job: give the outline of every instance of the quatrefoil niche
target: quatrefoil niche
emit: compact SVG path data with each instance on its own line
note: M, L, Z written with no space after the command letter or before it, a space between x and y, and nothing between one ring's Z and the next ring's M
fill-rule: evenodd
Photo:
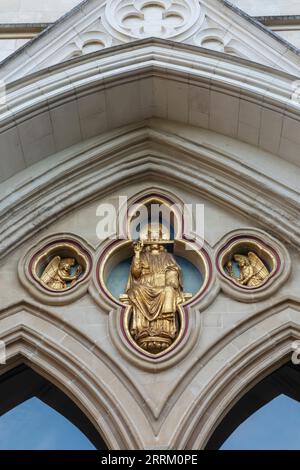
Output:
M106 13L107 20L114 29L125 35L138 39L148 37L156 37L169 38L181 34L189 29L196 23L199 16L200 10L199 2L195 0L134 0L130 1L126 0L111 0L107 2Z

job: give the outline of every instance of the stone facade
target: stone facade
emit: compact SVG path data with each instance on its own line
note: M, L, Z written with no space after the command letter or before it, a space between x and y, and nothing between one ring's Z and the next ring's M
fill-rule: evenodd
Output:
M200 17L204 10L211 19L202 18L201 28L191 20L187 4L185 23L177 30L172 26L164 30L166 37L137 37L135 21L125 32L117 21L107 16L101 26L95 11L105 2L90 0L2 64L0 74L6 85L5 99L0 109L0 218L0 271L1 287L0 338L7 346L7 364L2 366L2 373L24 363L63 391L83 412L110 449L203 449L224 417L246 391L290 359L294 341L300 339L299 293L300 271L299 181L300 107L295 84L300 74L299 53L263 27L219 0L207 0L193 3ZM96 236L97 208L102 202L117 205L120 194L132 200L154 193L185 203L205 204L205 248L211 263L211 286L188 308L189 322L185 340L178 349L158 361L142 357L127 344L122 332L120 307L102 292L98 282L98 263L107 246L107 240L101 241ZM91 268L80 288L57 298L37 287L28 276L31 255L54 240L71 240L89 252ZM231 287L218 270L218 252L234 237L253 237L269 245L277 253L280 267L273 280L255 293ZM54 21L54 1L44 17L40 12L51 2L16 2L3 7L2 21L12 22L7 13L16 5L12 17L24 21L22 13L38 3L32 21ZM65 55L71 44L84 47L93 31L92 43L108 40L99 50L75 54L69 61ZM251 15L268 15L267 3L240 1L236 3L241 8L251 5ZM239 38L235 51L204 47L203 40L227 42ZM79 2L58 2L62 12ZM279 10L286 2L278 2L278 11L272 14L295 14ZM223 33L232 23L230 35Z

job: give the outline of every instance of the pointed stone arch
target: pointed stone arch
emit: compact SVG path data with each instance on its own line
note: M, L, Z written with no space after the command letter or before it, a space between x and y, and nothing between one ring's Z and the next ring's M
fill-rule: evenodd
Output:
M94 355L94 365L99 374L89 371L88 364L93 355L89 354L89 350L94 349L94 345L80 333L60 320L56 315L42 309L36 305L26 302L22 302L4 309L0 312L1 340L5 343L7 364L2 367L1 373L4 374L21 364L29 367L64 393L79 408L95 429L109 449L137 449L142 447L134 424L109 385L110 381L118 381L117 376L105 366L105 361L96 365L96 360ZM118 390L123 387L119 381Z
M3 130L0 136L1 145L11 155L9 165L1 167L0 179L4 180L32 164L90 138L101 135L105 132L152 118L170 120L222 134L251 145L255 148L272 153L297 166L299 147L299 111L297 82L294 76L226 54L203 49L194 46L170 43L162 40L147 39L133 46L120 47L113 51L102 50L98 57L90 54L36 73L9 84L5 87L5 104L0 114L0 123ZM182 99L174 106L179 95ZM29 129L35 129L29 137ZM12 139L16 142L15 148L12 143Z
M259 312L252 318L246 320L237 326L236 330L232 331L215 346L214 350L210 351L210 380L205 387L201 387L201 374L205 374L205 361L202 360L202 364L196 378L190 379L190 386L195 386L198 381L199 392L185 416L184 422L181 423L174 436L171 448L188 449L204 449L218 426L226 415L232 408L244 395L264 378L286 363L291 360L294 350L292 344L300 339L300 300L283 299L276 304ZM178 401L176 406L181 406L181 401L184 397L184 392Z

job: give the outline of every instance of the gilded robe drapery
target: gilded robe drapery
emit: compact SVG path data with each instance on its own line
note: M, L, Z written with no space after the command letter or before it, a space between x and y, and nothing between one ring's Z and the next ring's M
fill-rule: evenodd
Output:
M131 327L131 333L138 342L140 338L149 337L168 339L170 344L176 336L178 329L176 318L177 305L182 301L182 294L181 271L174 258L173 255L161 248L159 252L145 251L142 252L139 260L134 258L132 264L128 284L127 292L130 302L133 307L133 313Z

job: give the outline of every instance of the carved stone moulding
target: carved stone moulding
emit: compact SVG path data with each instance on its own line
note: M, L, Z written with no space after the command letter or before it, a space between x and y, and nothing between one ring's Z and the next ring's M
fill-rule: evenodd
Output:
M289 255L286 249L281 243L262 231L250 229L245 229L228 234L217 247L216 263L222 290L237 300L250 303L262 300L270 296L283 284L290 274L291 267L291 263Z
M73 235L65 234L57 234L52 236L44 238L31 248L19 262L18 274L21 282L26 289L36 298L40 301L52 305L63 305L72 302L86 293L92 268L92 260L91 251L84 240Z
M211 296L210 293L213 282L213 276L211 259L207 251L203 248L198 251L192 250L185 250L184 246L187 242L180 240L176 240L174 244L174 252L175 256L186 257L186 259L191 259L201 274L203 281L197 293L192 296L187 297L185 301L178 310L178 314L180 326L178 335L173 344L166 349L157 354L151 354L140 347L132 337L130 330L130 326L132 313L132 309L127 300L125 295L118 299L112 295L107 286L107 281L110 273L118 264L133 257L132 240L110 242L102 251L96 267L96 280L98 287L103 295L108 301L112 308L112 314L110 323L111 337L116 347L121 348L123 353L130 360L143 368L156 364L156 367L160 367L164 368L169 366L176 357L176 362L189 351L194 344L199 325L196 326L197 320L193 307L196 303L198 305L203 299L206 303ZM122 341L115 335L116 330Z

